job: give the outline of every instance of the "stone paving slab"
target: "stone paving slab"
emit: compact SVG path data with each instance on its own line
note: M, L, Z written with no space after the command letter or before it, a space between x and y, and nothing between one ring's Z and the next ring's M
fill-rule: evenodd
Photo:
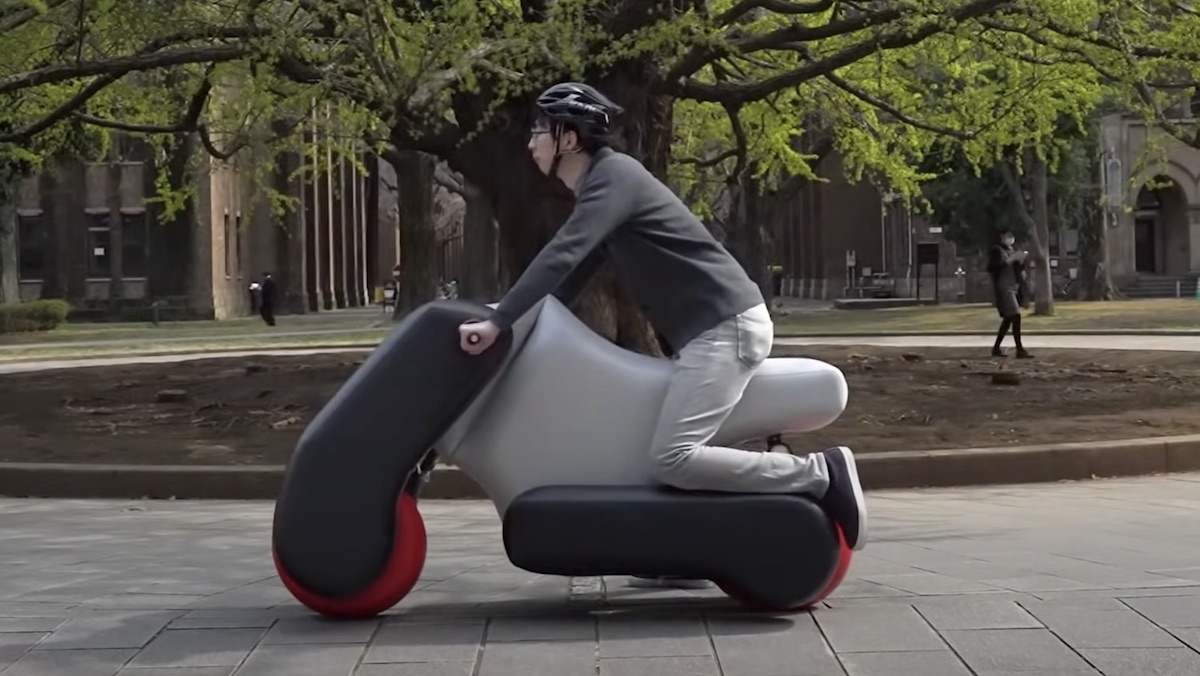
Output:
M422 506L431 536L428 564L415 592L384 617L336 623L316 617L291 599L274 576L268 547L272 505L268 503L29 500L0 501L0 676L523 676L531 674L606 676L1093 676L1200 675L1200 474L1165 477L1012 487L877 492L870 495L876 539L859 555L844 586L816 612L777 616L746 612L715 591L633 590L620 578L566 580L522 572L504 557L496 515L488 502L427 502Z

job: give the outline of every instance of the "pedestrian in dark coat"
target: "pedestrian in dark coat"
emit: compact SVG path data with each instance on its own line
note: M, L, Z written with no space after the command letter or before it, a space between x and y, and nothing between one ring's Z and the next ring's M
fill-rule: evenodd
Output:
M276 326L275 311L277 291L276 283L270 272L265 272L261 275L263 280L260 287L260 300L259 305L260 315L264 322L269 326Z
M1025 262L1029 252L1014 250L1015 237L1011 230L1006 229L999 232L999 242L989 251L988 270L991 276L994 293L994 303L1001 320L991 356L1000 357L1006 356L1000 346L1010 327L1017 350L1017 358L1032 358L1031 354L1023 347L1021 333L1021 308L1026 306L1029 293L1025 272Z

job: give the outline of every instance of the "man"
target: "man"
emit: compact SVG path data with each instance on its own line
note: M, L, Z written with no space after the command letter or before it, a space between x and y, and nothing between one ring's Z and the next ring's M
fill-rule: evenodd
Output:
M539 169L576 192L575 211L502 299L488 321L464 323L460 328L461 348L472 355L484 352L521 316L549 293L569 304L605 258L612 261L620 279L674 352L675 366L650 451L655 479L680 489L756 493L792 493L812 495L841 526L851 548L861 549L866 539L866 508L852 452L841 447L801 457L782 453L763 453L708 445L743 394L756 368L768 357L773 343L773 324L759 288L727 250L720 245L676 195L633 158L608 147L611 121L622 110L593 87L565 82L547 89L537 100L538 115L528 148Z
M1024 265L1028 254L1024 251L1018 252L1014 250L1015 236L1010 229L1004 228L999 233L999 243L989 251L988 270L992 277L995 305L1001 321L992 350L992 357L1005 357L1001 345L1010 328L1017 350L1017 358L1023 359L1033 358L1023 346L1021 332L1021 309L1028 294Z
M275 281L270 272L263 272L262 275L263 280L260 287L260 315L264 322L269 326L276 326L274 311L277 289Z

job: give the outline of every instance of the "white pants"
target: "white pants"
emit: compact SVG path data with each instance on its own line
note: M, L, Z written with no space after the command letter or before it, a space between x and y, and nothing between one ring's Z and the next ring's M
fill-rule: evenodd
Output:
M652 445L652 470L657 481L682 489L753 493L806 493L818 498L827 490L829 479L824 456L820 453L803 456L742 450L708 445L742 396L755 371L769 355L773 344L773 323L766 305L759 305L721 323L695 338L679 351Z

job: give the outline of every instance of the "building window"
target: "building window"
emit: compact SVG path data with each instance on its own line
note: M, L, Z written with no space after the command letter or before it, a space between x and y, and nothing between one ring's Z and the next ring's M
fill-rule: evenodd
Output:
M243 277L243 242L242 219L241 213L238 211L235 218L236 258L235 264L239 279Z
M1064 231L1064 245L1068 256L1074 256L1078 254L1079 242L1079 230L1072 228Z
M232 263L233 249L231 237L231 221L229 213L226 211L223 218L224 246L225 274L226 279L230 278L233 267Z
M106 279L111 277L111 254L109 248L111 237L110 217L109 213L88 213L87 260L86 273L88 278L99 279Z
M19 275L21 280L30 281L38 281L43 279L46 272L45 265L48 240L44 219L42 213L18 215L18 231Z
M148 274L149 240L145 211L122 213L121 233L122 245L122 277L126 279L133 278L146 278Z

